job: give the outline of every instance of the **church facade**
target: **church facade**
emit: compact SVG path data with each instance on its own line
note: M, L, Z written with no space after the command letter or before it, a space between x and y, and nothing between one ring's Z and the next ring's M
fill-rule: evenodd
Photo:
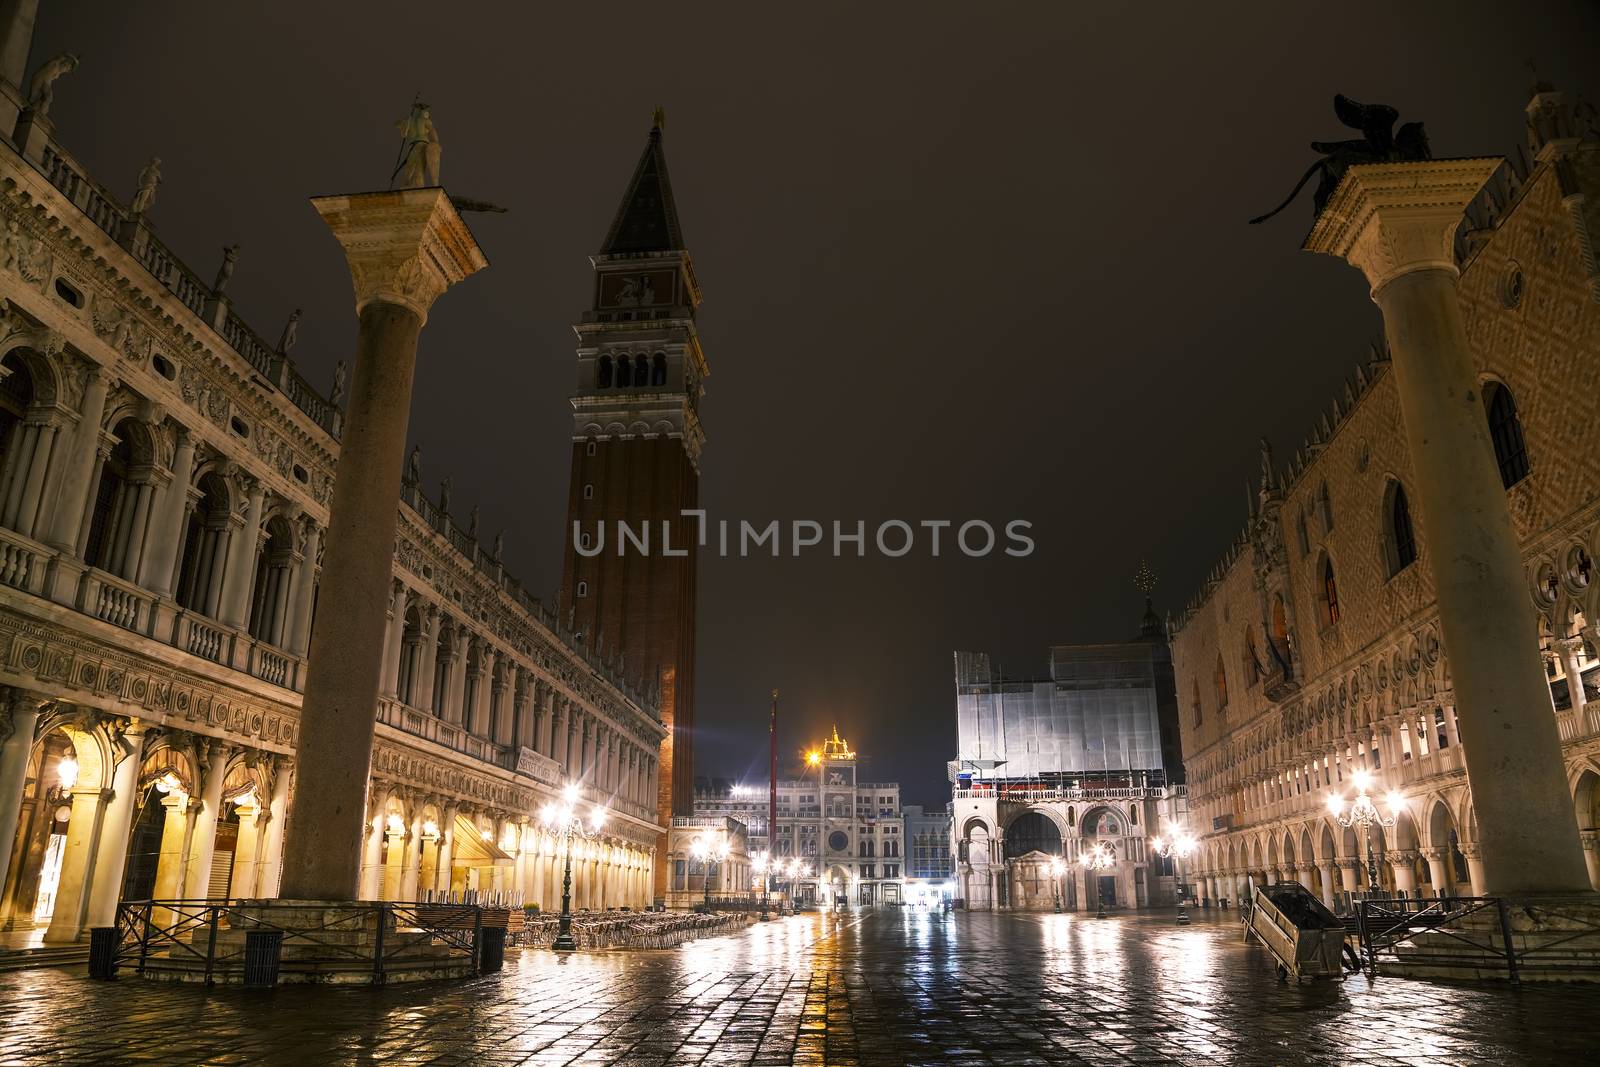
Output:
M243 321L230 304L231 256L210 285L162 243L151 221L162 213L154 179L127 205L94 180L40 119L24 108L14 138L0 138L0 785L0 928L68 943L113 920L118 899L275 896L285 824L295 817L293 756L323 535L339 453L338 381L331 401L304 379L290 358L292 326L274 346ZM571 782L611 813L604 834L573 855L577 907L645 906L653 899L660 747L667 732L652 694L504 571L498 552L422 492L417 463L397 491L395 557L362 859L361 898L407 900L473 890L558 908L562 859L539 814ZM7 50L0 95L16 104L27 56Z
M1194 831L1203 838L1196 865L1207 899L1239 899L1250 882L1297 880L1341 908L1366 889L1368 851L1327 810L1330 796L1353 800L1362 781L1379 801L1392 794L1400 806L1393 827L1374 827L1370 856L1383 892L1427 896L1481 893L1484 884L1447 657L1442 645L1426 541L1408 490L1412 477L1393 371L1379 348L1282 472L1267 451L1248 521L1175 626L1173 649ZM1461 309L1477 365L1481 403L1523 554L1528 609L1538 620L1549 691L1591 881L1600 888L1600 661L1593 621L1600 606L1591 563L1600 546L1600 401L1592 385L1600 351L1600 133L1593 110L1580 113L1565 94L1541 84L1527 107L1529 148L1504 165L1468 212L1456 241Z

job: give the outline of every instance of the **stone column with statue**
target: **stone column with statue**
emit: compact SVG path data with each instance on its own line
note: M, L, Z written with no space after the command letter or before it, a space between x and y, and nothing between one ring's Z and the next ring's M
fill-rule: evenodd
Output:
M354 286L359 335L347 392L340 459L326 533L319 599L341 609L317 613L311 632L307 680L296 753L296 814L286 831L281 896L294 900L353 901L359 889L360 853L389 595L395 532L394 494L402 474L418 338L432 304L445 290L488 264L445 190L434 185L360 194L317 197L312 203L345 251ZM409 144L402 151L422 153L424 166L402 168L420 185L429 143ZM438 181L436 155L430 179Z
M1527 579L1492 446L1480 385L1459 302L1455 238L1465 210L1503 162L1497 158L1433 159L1420 123L1408 123L1391 133L1398 112L1384 105L1362 105L1341 96L1334 105L1341 122L1364 133L1361 139L1311 145L1325 155L1300 182L1320 172L1315 223L1304 248L1341 257L1364 273L1381 312L1393 363L1427 559L1436 587L1441 629L1449 661L1486 882L1475 889L1498 895L1572 893L1590 890L1533 618L1527 599Z

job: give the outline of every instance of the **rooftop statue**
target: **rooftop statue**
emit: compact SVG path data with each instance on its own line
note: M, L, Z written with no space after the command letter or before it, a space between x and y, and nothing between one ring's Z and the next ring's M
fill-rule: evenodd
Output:
M64 52L41 65L35 73L29 85L28 103L36 119L42 120L47 118L53 101L54 83L62 76L75 70L79 63L78 57L70 52Z
M391 187L403 189L420 188L440 185L442 147L427 104L417 101L413 105L407 118L396 124L403 138L399 158L391 178Z
M1431 155L1422 122L1409 122L1394 130L1399 114L1396 109L1384 104L1364 105L1340 94L1334 97L1334 110L1341 123L1362 133L1362 138L1331 142L1312 141L1309 147L1324 155L1307 169L1286 199L1270 212L1249 220L1253 225L1271 218L1289 206L1314 174L1322 175L1314 199L1314 217L1319 214L1349 168L1354 165L1431 159Z

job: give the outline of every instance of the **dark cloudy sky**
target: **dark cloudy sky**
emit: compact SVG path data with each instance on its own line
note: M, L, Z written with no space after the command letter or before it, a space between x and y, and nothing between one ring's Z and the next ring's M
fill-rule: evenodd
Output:
M430 486L448 471L459 511L481 502L486 530L507 526L510 564L535 592L557 588L568 470L574 321L589 299L588 255L598 250L657 105L667 108L666 149L683 226L706 297L699 323L710 365L701 497L715 518L1032 520L1039 549L1031 559L702 560L696 762L701 773L765 772L767 692L783 689L785 758L836 722L866 760L864 777L904 782L909 801L943 802L945 761L954 754L951 650L991 650L1011 674L1042 670L1048 644L1123 639L1135 631L1143 603L1129 581L1143 555L1160 576L1158 607L1178 609L1239 527L1259 433L1290 454L1380 326L1357 271L1296 251L1311 216L1307 199L1267 228L1243 223L1279 200L1309 161L1306 140L1345 137L1329 106L1336 90L1425 119L1436 155L1508 153L1520 139L1532 58L1542 76L1599 98L1600 12L1593 3L1169 3L535 4L161 0L124 4L43 0L34 60L70 48L83 66L56 86L57 133L98 178L126 198L147 156L162 156L165 178L153 216L163 238L208 279L224 242L245 247L230 291L260 333L274 339L292 307L306 308L296 357L325 389L334 361L353 352L354 322L343 259L305 198L384 187L396 150L394 123L421 89L442 132L446 186L513 210L471 220L493 267L442 298L424 334L412 426Z

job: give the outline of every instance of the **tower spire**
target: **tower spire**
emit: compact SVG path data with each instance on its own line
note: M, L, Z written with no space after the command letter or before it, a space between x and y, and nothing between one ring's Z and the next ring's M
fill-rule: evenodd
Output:
M665 119L664 109L656 108L647 141L601 249L601 255L630 254L675 251L685 248L673 197L662 142Z

